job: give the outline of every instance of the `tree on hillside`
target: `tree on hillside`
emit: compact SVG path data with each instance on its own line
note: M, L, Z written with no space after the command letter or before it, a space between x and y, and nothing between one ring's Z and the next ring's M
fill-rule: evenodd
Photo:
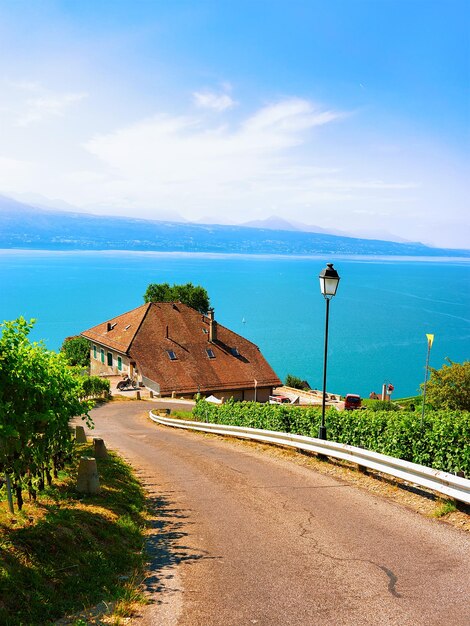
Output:
M67 337L64 341L61 348L61 352L64 353L70 365L84 367L88 367L90 362L90 344L88 340L80 336L73 336L71 337Z
M470 410L470 360L463 363L455 363L446 358L447 362L441 369L430 368L431 374L426 386L426 400L435 408L445 408L453 410Z
M84 396L82 380L68 364L64 355L50 351L41 343L30 343L28 336L34 324L21 317L17 321L6 322L0 326L0 470L11 478L19 509L22 504L22 488L27 487L31 497L35 497L36 489L43 490L45 481L50 483L53 475L60 469L72 445L69 428L69 420L74 417L86 415L91 406L90 402L80 400Z
M303 380L300 378L291 374L287 374L285 381L285 385L289 387L301 390L309 390L310 386L307 381Z
M146 303L151 302L181 302L193 308L202 313L206 314L210 307L209 297L207 291L202 286L195 286L191 283L188 283L179 285L175 284L171 286L167 283L162 283L158 284L154 283L148 285L147 289L144 295L144 300Z

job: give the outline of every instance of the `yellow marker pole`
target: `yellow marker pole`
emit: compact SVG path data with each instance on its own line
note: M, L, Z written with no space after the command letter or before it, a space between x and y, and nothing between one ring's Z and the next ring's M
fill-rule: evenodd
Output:
M425 369L425 376L423 388L422 414L421 415L421 428L423 425L425 411L426 387L428 373L429 360L430 352L434 338L434 334L426 334L427 340L427 353Z

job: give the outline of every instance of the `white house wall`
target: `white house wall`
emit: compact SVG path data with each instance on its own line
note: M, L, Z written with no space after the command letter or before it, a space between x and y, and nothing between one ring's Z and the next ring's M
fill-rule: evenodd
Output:
M97 376L122 375L130 374L130 359L124 354L106 347L95 342L92 342L90 352L90 374ZM112 365L108 365L108 354L111 354ZM122 364L121 370L118 367L118 359L120 356ZM102 349L104 354L104 363L102 360L101 353ZM95 355L95 349L96 351L96 358Z

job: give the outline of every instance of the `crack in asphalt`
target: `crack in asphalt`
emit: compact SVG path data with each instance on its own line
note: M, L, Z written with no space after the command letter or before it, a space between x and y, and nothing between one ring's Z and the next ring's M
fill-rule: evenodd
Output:
M318 542L313 536L307 536L312 534L312 531L305 527L311 524L314 518L313 514L304 509L304 512L308 515L306 525L300 524L300 537L311 541L314 545L315 552L324 557L335 561L365 563L383 571L388 576L388 590L394 597L399 598L404 597L396 589L396 587L398 580L397 576L388 568L368 559L338 557L325 552L319 547ZM285 509L287 504L286 500L282 509Z
M389 592L396 597L402 597L402 595L401 594L397 592L395 587L398 580L395 574L390 570L384 566L378 565L376 566L378 567L384 571L389 578L389 582L388 587ZM377 564L370 562L374 565L376 565Z

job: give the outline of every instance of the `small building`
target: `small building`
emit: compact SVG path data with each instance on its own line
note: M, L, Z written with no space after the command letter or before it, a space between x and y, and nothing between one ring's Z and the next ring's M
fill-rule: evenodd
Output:
M90 372L94 375L128 375L162 396L174 394L185 397L191 397L198 393L239 400L255 400L266 403L274 388L282 384L255 344L216 322L213 309L207 316L180 302L163 302L159 303L148 303L85 331L80 334L91 342L90 361Z

